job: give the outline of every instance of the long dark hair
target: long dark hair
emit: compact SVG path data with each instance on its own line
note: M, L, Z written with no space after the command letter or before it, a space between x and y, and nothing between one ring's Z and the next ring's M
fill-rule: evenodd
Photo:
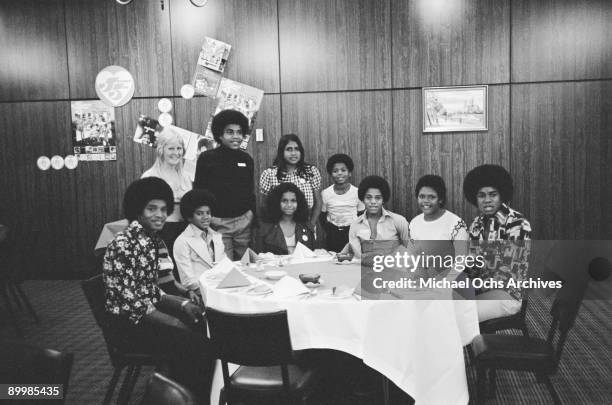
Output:
M311 165L306 163L305 162L305 151L302 142L296 134L286 134L281 136L278 145L277 154L273 162L274 166L278 167L277 174L277 178L280 182L287 172L287 165L284 156L285 149L289 142L294 141L297 145L300 152L300 158L296 166L296 171L297 175L306 179L309 180L313 175L310 169Z
M302 191L293 183L281 183L280 185L271 190L266 199L266 210L267 218L271 223L276 223L281 219L282 215L280 207L280 203L282 196L285 192L292 192L296 195L297 203L297 208L293 216L294 220L298 223L303 223L308 221L309 213L306 199Z

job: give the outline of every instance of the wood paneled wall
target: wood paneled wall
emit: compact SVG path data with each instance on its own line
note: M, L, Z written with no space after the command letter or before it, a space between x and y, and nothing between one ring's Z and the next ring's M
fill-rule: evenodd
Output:
M449 190L449 208L469 221L476 212L462 197L462 177L476 165L496 162L509 168L516 181L513 206L528 216L539 239L612 239L612 47L612 2L601 0L458 0L450 3L440 0L211 0L201 9L183 0L146 1L135 1L124 7L111 0L26 0L0 2L0 196L0 221L25 230L41 230L35 248L39 277L78 277L87 273L86 264L103 223L120 218L122 193L126 186L154 162L154 151L131 142L139 113L155 116L160 96L173 99L175 124L202 134L216 103L208 98L181 99L180 86L189 82L205 35L233 45L225 76L265 90L266 94L255 127L264 129L264 142L251 142L248 149L256 163L256 176L272 162L280 134L294 132L304 140L308 161L318 165L328 186L324 163L332 153L348 152L355 160L354 185L367 174L382 174L392 185L390 208L410 218L417 214L413 187L420 176L430 173L443 175ZM136 98L116 111L118 161L81 163L77 169L40 172L34 164L38 155L65 155L71 152L70 123L70 100L95 99L94 81L98 70L112 63L126 67L136 80ZM422 134L422 86L489 84L489 131L474 133Z

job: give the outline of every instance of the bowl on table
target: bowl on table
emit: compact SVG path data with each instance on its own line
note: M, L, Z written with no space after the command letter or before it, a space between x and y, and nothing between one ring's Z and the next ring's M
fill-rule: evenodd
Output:
M300 273L299 278L306 287L311 288L315 288L320 286L323 282L319 273L311 273L309 274L301 274Z
M337 254L336 255L336 259L338 263L347 262L351 262L354 256L353 254L349 253L339 253Z

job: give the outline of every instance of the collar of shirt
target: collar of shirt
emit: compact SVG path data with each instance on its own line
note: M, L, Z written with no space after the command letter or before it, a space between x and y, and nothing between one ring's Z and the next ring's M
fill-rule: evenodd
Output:
M205 232L196 226L192 224L188 224L194 236L196 236L200 237L208 242L212 241L212 229L208 228L210 229L206 232L206 237L204 237Z
M389 212L383 207L382 208L382 212L381 217L378 222L384 222L385 218L392 218ZM367 211L357 218L357 222L361 223L365 223L367 220Z
M500 208L492 217L497 224L503 225L507 223L509 218L517 216L515 211L506 204L502 203ZM480 215L478 218L478 221L482 227L486 227L488 217L484 215Z

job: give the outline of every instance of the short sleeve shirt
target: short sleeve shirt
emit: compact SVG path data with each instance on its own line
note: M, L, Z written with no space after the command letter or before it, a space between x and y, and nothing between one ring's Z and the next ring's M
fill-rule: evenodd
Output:
M339 195L334 190L334 186L332 185L322 191L322 211L327 213L327 220L336 226L341 227L348 226L357 219L357 212L365 209L364 203L358 199L358 188L352 185L346 193Z
M274 166L263 171L260 177L260 192L265 195L269 194L270 191L282 183L293 183L304 193L307 202L308 208L312 208L314 205L314 194L319 191L321 186L321 176L319 171L315 166L309 165L305 167L306 176L302 175L298 175L296 171L289 173L284 173L280 180L277 178L278 167Z

